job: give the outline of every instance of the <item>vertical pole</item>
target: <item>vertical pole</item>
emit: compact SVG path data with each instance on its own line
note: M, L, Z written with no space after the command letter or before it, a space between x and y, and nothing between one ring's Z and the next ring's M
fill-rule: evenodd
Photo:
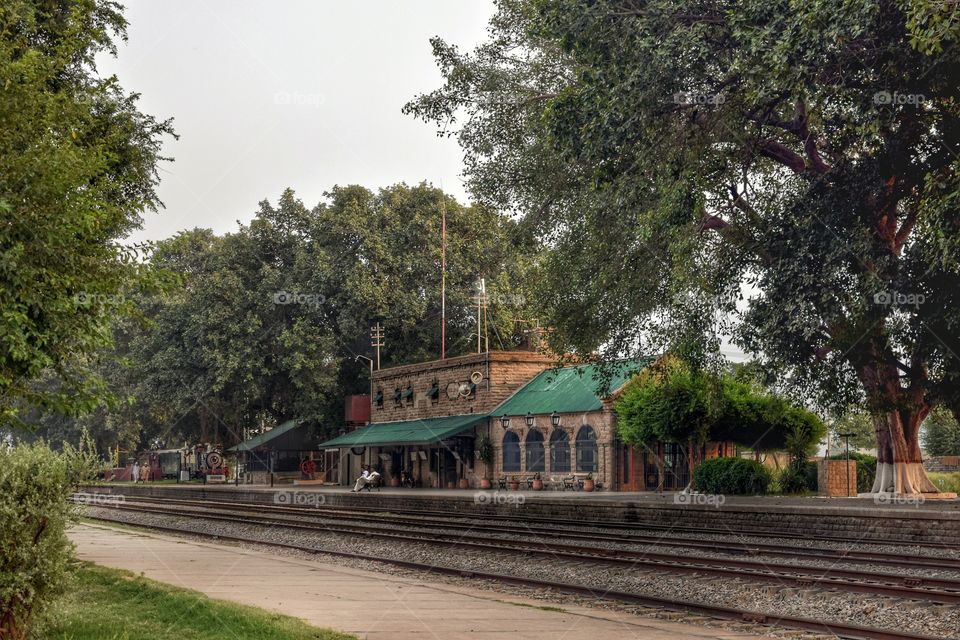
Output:
M849 435L845 439L845 460L847 480L847 489L846 493L848 498L850 495L850 479L849 456Z
M446 234L445 199L441 193L441 214L442 218L441 225L441 317L441 346L440 359L445 360L445 322L446 318L445 309L445 280L446 262L445 258Z
M477 305L477 354L481 353L481 319L482 297L483 280L481 279L478 290Z

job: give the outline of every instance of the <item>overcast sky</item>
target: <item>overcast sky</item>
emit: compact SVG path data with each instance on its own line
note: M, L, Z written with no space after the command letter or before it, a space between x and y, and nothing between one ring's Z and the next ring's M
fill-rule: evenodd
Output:
M117 74L124 89L141 93L141 110L159 118L172 117L180 139L166 145L166 153L176 160L162 165L159 193L167 209L146 214L144 228L133 239L160 239L194 226L209 227L220 233L236 229L236 220L249 221L263 198L275 201L284 187L292 187L309 207L315 205L332 185L356 183L375 188L399 182L431 181L463 201L466 197L461 180L461 154L455 140L436 138L434 127L401 114L402 105L416 94L439 87L442 79L431 55L429 40L435 34L468 50L485 39L486 24L494 9L490 0L363 0L282 0L267 2L226 0L128 0L125 15L130 23L127 44L120 43L118 57L100 60L101 74Z

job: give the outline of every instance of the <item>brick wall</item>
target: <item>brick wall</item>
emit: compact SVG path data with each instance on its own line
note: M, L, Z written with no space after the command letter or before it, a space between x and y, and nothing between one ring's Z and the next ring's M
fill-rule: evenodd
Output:
M553 366L554 360L547 356L532 352L490 352L384 369L374 372L374 397L371 401L371 422L386 422L488 412L540 372ZM470 384L471 375L478 371L482 376L474 395L461 398L455 391L460 384ZM402 398L398 407L393 397L397 388L402 392L409 387L414 392L411 398ZM435 381L440 387L436 400L427 397L427 392ZM383 407L377 405L375 398L381 389L383 393ZM448 386L453 393L448 394Z
M526 477L535 473L526 469L526 442L529 432L534 429L540 431L544 437L545 471L541 472L542 477L578 475L586 474L576 469L576 436L583 424L591 426L596 434L597 446L597 470L593 472L594 479L602 484L604 490L612 488L614 478L615 450L614 444L615 426L615 414L608 406L600 410L583 413L560 414L561 422L560 427L553 427L550 415L534 415L534 427L527 427L524 417L512 417L509 429L504 429L497 417L491 418L490 437L495 450L494 465L494 479L502 475ZM570 470L562 472L551 469L551 439L556 430L562 430L567 433L570 456ZM503 471L503 439L507 430L517 434L520 442L521 471Z
M818 467L818 494L832 497L843 496L857 496L857 476L855 460L821 460L817 462Z

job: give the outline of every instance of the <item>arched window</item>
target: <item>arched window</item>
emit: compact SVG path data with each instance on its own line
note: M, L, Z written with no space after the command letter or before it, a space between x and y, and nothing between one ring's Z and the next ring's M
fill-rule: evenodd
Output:
M577 472L597 472L597 448L596 435L594 429L588 425L583 425L579 430L576 436L576 468Z
M505 472L514 471L520 471L520 453L519 438L517 434L512 432L505 432L502 443L503 455L503 465L502 470Z
M541 472L545 470L544 443L544 438L543 433L535 429L531 429L528 433L525 440L526 444L526 453L525 470L529 472Z
M550 439L550 446L551 472L555 472L562 473L571 471L571 461L569 437L566 431L562 429L554 429Z

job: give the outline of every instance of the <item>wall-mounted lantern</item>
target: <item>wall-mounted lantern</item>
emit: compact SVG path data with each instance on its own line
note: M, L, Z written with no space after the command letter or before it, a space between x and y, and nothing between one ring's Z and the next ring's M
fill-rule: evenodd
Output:
M529 411L525 417L525 420L527 427L531 428L534 426L535 422L535 418Z
M510 419L508 415L504 414L504 415L500 417L500 423L503 429L507 429L510 428Z
M561 416L555 410L550 416L553 427L559 427L561 423Z

